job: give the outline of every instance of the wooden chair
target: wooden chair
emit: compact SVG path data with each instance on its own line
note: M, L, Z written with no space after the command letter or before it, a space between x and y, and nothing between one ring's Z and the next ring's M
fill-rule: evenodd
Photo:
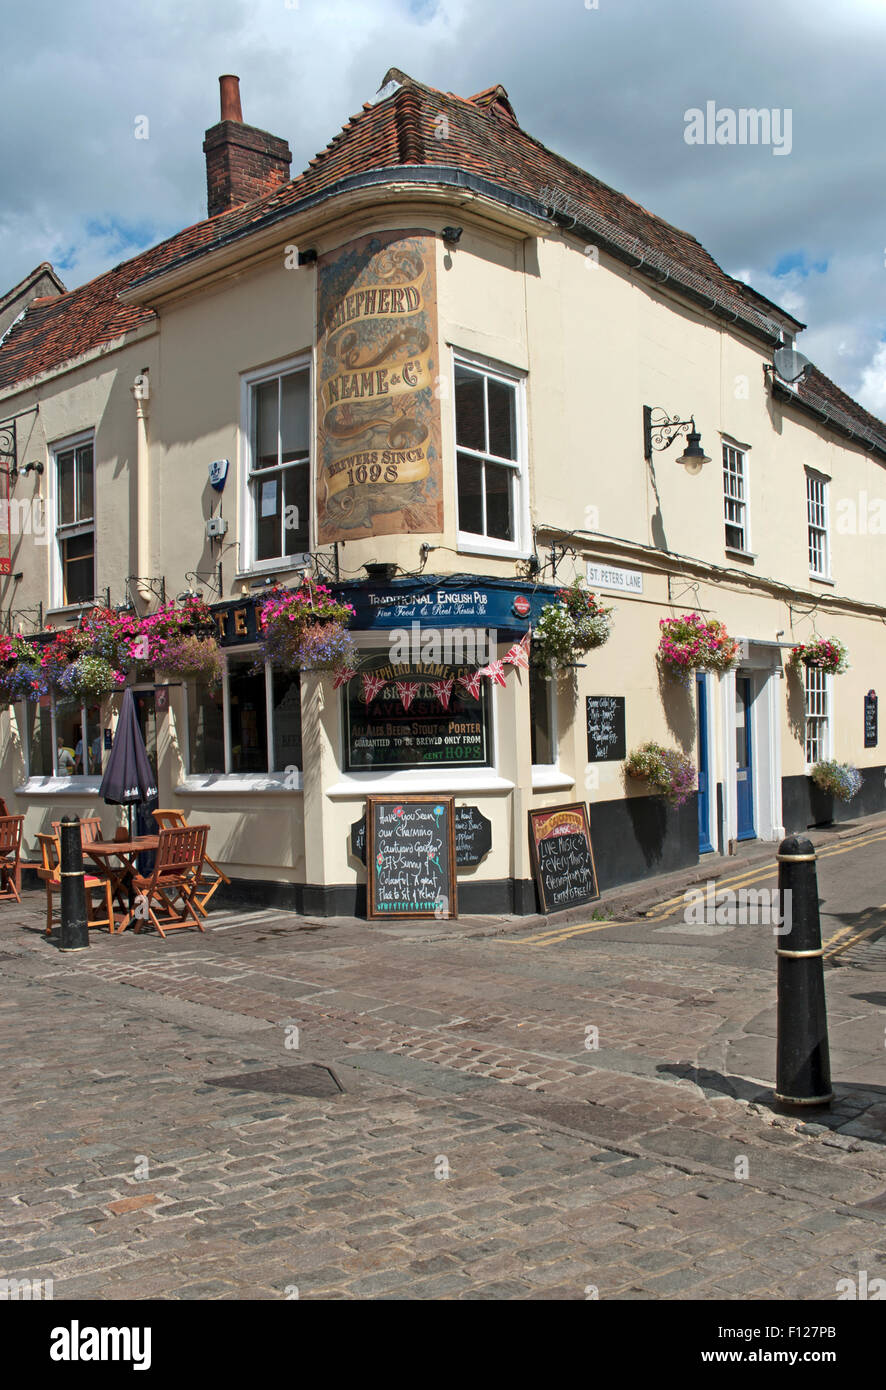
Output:
M0 900L11 899L21 902L21 871L20 862L22 830L24 815L5 815L0 818Z
M199 873L193 901L196 908L203 917L207 916L207 905L221 883L230 884L231 880L212 859L205 855L204 864ZM187 823L184 813L176 809L158 809L152 812L159 830L185 827ZM207 877L203 869L208 866L215 874L215 879Z
M209 826L186 826L160 829L153 871L148 875L135 874L131 880L136 893L142 896L149 919L164 939L168 931L187 928L192 920L203 933L204 928L196 910L194 901L198 888ZM136 908L136 931L140 931L143 920L142 914ZM180 899L183 911L176 912L174 905ZM154 909L154 904L165 914L161 920Z
M81 844L85 845L103 838L101 817L84 817L80 819ZM54 836L60 837L61 821L54 821L51 823Z
M111 880L86 873L84 879L86 895L88 927L108 926L110 934L114 934L115 926L113 911L112 886ZM47 895L47 916L46 935L51 934L53 925L53 895L60 892L60 842L57 836L38 832L37 837L42 857L42 867L38 869L38 875L45 883ZM96 917L95 910L100 904L92 902L91 893L97 890L101 891L104 898L106 917Z

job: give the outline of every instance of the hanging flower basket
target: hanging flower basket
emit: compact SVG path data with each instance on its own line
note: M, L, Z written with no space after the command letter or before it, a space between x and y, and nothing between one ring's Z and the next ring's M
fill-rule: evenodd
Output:
M0 706L24 700L35 702L48 693L49 686L35 653L34 660L29 660L21 656L13 663L4 667L0 673Z
M847 648L837 638L816 638L813 642L793 646L788 662L789 668L796 673L800 673L803 667L814 667L830 674L843 674L849 669Z
M328 588L306 577L297 589L275 591L262 606L258 618L261 652L260 660L288 670L310 669L339 670L356 660L357 649L347 630L354 610L351 605L336 599Z
M535 664L544 667L566 667L574 665L589 651L604 644L610 636L612 624L611 615L613 610L599 602L594 594L586 591L577 578L571 586L560 591L557 600L544 606L532 632L532 659Z
M66 667L58 682L58 689L66 695L76 698L93 698L100 699L121 689L125 683L125 673L115 669L102 657L83 655Z
M815 764L810 775L812 780L822 791L831 795L844 802L848 802L858 793L863 783L862 774L852 765L839 763L833 759Z
M157 668L166 676L172 676L182 679L195 679L208 682L209 686L216 687L221 684L224 670L224 660L218 644L214 639L185 634L162 642L162 651L157 658Z
M660 619L659 624L661 632L657 656L661 666L671 674L686 679L694 670L725 671L736 665L738 654L738 642L730 637L724 625L716 619L706 620L698 613L691 613L680 618Z
M627 776L646 781L652 793L664 796L675 807L679 807L687 801L697 787L696 769L690 758L678 751L665 749L654 742L647 742L631 752L625 761L624 769Z
M0 636L0 668L11 669L21 660L33 665L38 659L38 652L36 647L21 636L17 634L12 636Z

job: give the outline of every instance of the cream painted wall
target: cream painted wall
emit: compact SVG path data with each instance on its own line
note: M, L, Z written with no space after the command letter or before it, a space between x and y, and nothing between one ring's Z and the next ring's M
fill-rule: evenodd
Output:
M497 777L514 788L457 792L493 821L493 851L466 879L528 878L527 808L566 800L603 801L644 794L641 786L624 786L618 765L587 766L583 699L590 693L627 693L627 746L652 738L695 752L694 700L659 682L654 659L660 617L696 608L722 618L732 634L761 640L804 641L817 629L846 641L853 670L834 681L835 755L864 767L880 765L881 752L861 748L862 698L867 689L886 690L883 612L866 618L851 603L883 604L882 536L869 525L886 487L882 465L797 411L772 402L763 376L768 350L602 256L599 264L560 234L535 241L488 228L470 210L418 204L395 217L384 207L370 223L344 225L313 240L321 253L375 227L440 228L456 215L465 232L453 250L437 241L439 387L446 487L444 532L434 536L427 571L514 576L513 558L457 553L451 346L527 372L529 483L533 524L597 533L578 542L579 559L602 558L646 572L643 602L613 594L615 634L558 693L560 787L533 787L528 748L528 691L518 672L495 695ZM44 457L51 443L87 427L96 429L98 586L119 602L137 559L134 476L137 422L131 382L145 366L150 373L151 568L174 596L190 570L211 571L222 556L226 598L239 590L242 374L313 350L316 274L312 266L287 271L282 254L217 286L162 306L157 330L22 392L4 395L0 413L11 414L40 402L21 458ZM339 777L340 707L326 682L305 681L304 718L316 756L297 794L203 793L183 788L180 695L159 727L161 801L211 825L210 853L245 877L333 883L361 881L364 870L348 851L348 829L362 809L363 791L327 794ZM720 443L724 435L749 449L751 562L727 555L724 546ZM693 478L675 463L683 443L654 456L654 479L643 456L642 405L694 416L713 462ZM809 580L806 546L805 473L807 465L831 476L832 587ZM23 581L0 580L0 607L26 608L46 599L50 547L24 536L13 558ZM423 536L397 535L341 545L342 571L355 574L367 560L392 560L415 572ZM781 772L787 777L805 772L798 730L796 683L787 680L781 701ZM221 507L230 527L222 549L205 541L204 522L219 498L207 488L207 464L220 456L232 461ZM22 774L13 718L2 715L2 792L9 798ZM729 777L719 705L714 705L714 779ZM45 798L24 798L27 840L49 820ZM836 524L865 494L868 534L850 534ZM710 569L680 574L679 555L738 572L733 579ZM47 492L48 475L20 479L16 496ZM766 578L799 591L792 599L765 591Z

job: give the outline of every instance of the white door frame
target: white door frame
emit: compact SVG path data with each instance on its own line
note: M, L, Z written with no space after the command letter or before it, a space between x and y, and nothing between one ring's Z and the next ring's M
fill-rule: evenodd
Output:
M782 675L780 650L773 644L744 639L740 666L726 674L723 681L723 774L724 839L730 852L735 852L737 841L737 806L735 698L736 674L751 680L751 750L753 777L753 812L757 840L778 841L784 838L782 799L781 735Z

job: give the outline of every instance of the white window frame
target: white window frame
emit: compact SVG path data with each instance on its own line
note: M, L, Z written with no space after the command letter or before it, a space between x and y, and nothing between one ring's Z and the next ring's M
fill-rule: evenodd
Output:
M556 679L548 673L548 677L542 674L541 678L547 702L552 756L548 762L542 763L532 763L533 773L547 771L558 767L559 758L558 719L557 714ZM530 722L532 718L531 701L530 697Z
M811 578L831 580L831 556L829 502L829 490L830 480L827 476L807 467L805 471L806 487L807 549L809 564L809 573ZM820 547L823 557L823 565L820 569L813 568L813 536L820 539ZM813 488L820 488L820 499L815 499L812 494Z
M57 693L50 692L50 747L52 756L53 770L51 774L31 773L31 742L28 724L28 706L34 702L21 701L17 703L19 725L25 777L24 784L17 791L31 793L39 791L55 794L66 789L81 793L98 793L103 773L67 775L58 771L56 708ZM104 744L105 731L110 725L107 701L102 700L99 724L101 732L103 760L105 751ZM85 738L85 733L88 727L85 701L81 700L80 709L81 737Z
M724 510L724 538L726 550L745 555L751 554L750 517L749 456L748 450L728 439L722 439L722 467ZM728 538L728 526L742 531L742 545L733 545ZM730 505L739 511L742 521L730 520L729 516ZM734 489L735 479L739 484L739 490ZM738 472L734 466L736 460L739 466ZM730 482L734 484L730 492Z
M91 428L52 442L48 447L49 458L47 496L47 535L50 539L49 611L78 611L93 604L94 594L98 593L98 531L96 515L98 501L96 467L95 431ZM65 602L59 531L60 527L59 518L58 460L60 455L86 446L91 445L93 461L93 516L91 524L71 523L63 527L64 539L91 531L93 535L93 553L94 593L88 600L70 604ZM76 485L76 468L75 464L75 489Z
M182 719L183 723L183 762L186 778L177 790L277 790L294 791L302 789L303 769L299 768L297 774L287 774L286 768L274 769L273 682L273 665L269 662L264 662L267 736L267 758L270 769L266 772L235 772L232 767L231 711L229 673L225 662L222 684L222 708L224 751L224 770L220 772L192 772L190 765L191 754L190 739L190 687L197 683L192 680L183 681ZM255 657L258 647L238 647L226 649L226 655L233 657ZM302 763L304 760L304 741L302 747Z
M298 355L285 361L241 374L241 426L239 438L240 478L240 575L259 574L275 574L304 568L309 562L315 534L314 516L315 506L314 382L315 373L311 352ZM304 552L272 559L258 560L256 556L254 493L249 483L258 473L279 475L289 464L283 464L271 469L253 471L253 388L296 371L306 371L308 375L308 457L305 465L308 471L308 549Z
M807 776L816 762L830 760L833 755L833 735L834 721L833 698L833 676L819 668L807 666L804 672L804 762ZM810 723L812 719L822 726L817 740L819 753L818 757L809 759L810 743ZM810 693L814 696L816 708L810 715ZM817 687L815 691L810 692L810 675L812 675Z
M472 532L457 530L457 546L460 553L528 558L527 544L529 535L528 436L526 408L526 372L451 346L450 380L452 384L452 402L451 423L453 435L452 472L454 483L456 517L458 517L458 453L464 453L481 461L486 459L511 471L513 518L515 536L513 541L506 541ZM456 366L461 366L513 388L515 393L515 420L517 460L507 460L457 444L455 376Z

